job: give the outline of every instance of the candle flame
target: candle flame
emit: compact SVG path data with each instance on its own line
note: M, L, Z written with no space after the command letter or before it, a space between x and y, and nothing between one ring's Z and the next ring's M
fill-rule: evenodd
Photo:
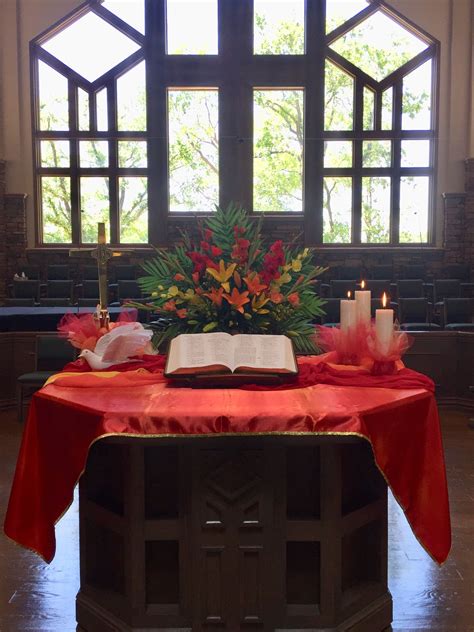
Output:
M347 294L347 298L350 299L351 299L351 291L348 291Z
M365 288L365 280L362 280L361 283L361 289L364 290Z
M385 292L384 291L382 298L382 307L385 308L386 308L387 302L387 297Z

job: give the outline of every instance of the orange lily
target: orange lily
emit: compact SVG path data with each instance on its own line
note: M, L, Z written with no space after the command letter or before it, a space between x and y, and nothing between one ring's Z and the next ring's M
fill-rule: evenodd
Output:
M243 305L251 301L248 297L249 292L245 291L240 294L237 288L233 288L231 296L228 294L224 294L223 298L227 300L229 304L234 306L240 313L244 313Z
M257 295L263 290L267 288L267 284L262 284L260 277L258 273L255 272L245 277L244 276L244 280L250 293L256 295Z
M221 307L224 289L221 287L217 289L213 287L212 287L210 292L208 292L204 293L204 296L208 297L216 306Z

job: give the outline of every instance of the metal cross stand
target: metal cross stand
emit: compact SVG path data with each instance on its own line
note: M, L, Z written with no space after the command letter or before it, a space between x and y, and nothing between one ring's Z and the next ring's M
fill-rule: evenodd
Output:
M99 287L99 303L97 307L96 317L99 327L109 328L110 317L107 306L108 304L107 263L110 258L117 256L122 256L121 252L114 251L107 247L106 240L105 223L100 222L98 225L98 244L96 248L90 249L72 249L68 252L70 256L80 256L89 255L97 260Z

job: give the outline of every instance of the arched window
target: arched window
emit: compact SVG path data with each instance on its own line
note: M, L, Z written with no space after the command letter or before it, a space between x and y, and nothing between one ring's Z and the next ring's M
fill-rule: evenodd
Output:
M106 221L109 241L116 244L166 243L168 226L182 225L195 215L212 212L215 205L236 201L255 214L264 213L269 223L284 219L301 225L308 244L349 245L433 244L433 213L436 154L436 84L439 43L380 0L91 0L31 42L38 244L50 245L95 242L97 221Z

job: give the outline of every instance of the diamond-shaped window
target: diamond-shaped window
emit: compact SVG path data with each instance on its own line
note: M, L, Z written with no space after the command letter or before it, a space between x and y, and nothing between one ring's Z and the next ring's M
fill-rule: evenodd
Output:
M350 18L368 6L367 4L367 0L327 0L326 5L326 32L330 32L345 22Z
M113 27L94 13L89 12L65 28L42 45L44 49L89 81L93 81L115 66L124 59L139 49L139 45Z
M377 80L381 80L399 68L422 51L427 48L427 44L390 18L381 12L376 12L332 44L331 48L368 74Z
M144 0L104 0L103 6L129 24L141 33L144 33Z

